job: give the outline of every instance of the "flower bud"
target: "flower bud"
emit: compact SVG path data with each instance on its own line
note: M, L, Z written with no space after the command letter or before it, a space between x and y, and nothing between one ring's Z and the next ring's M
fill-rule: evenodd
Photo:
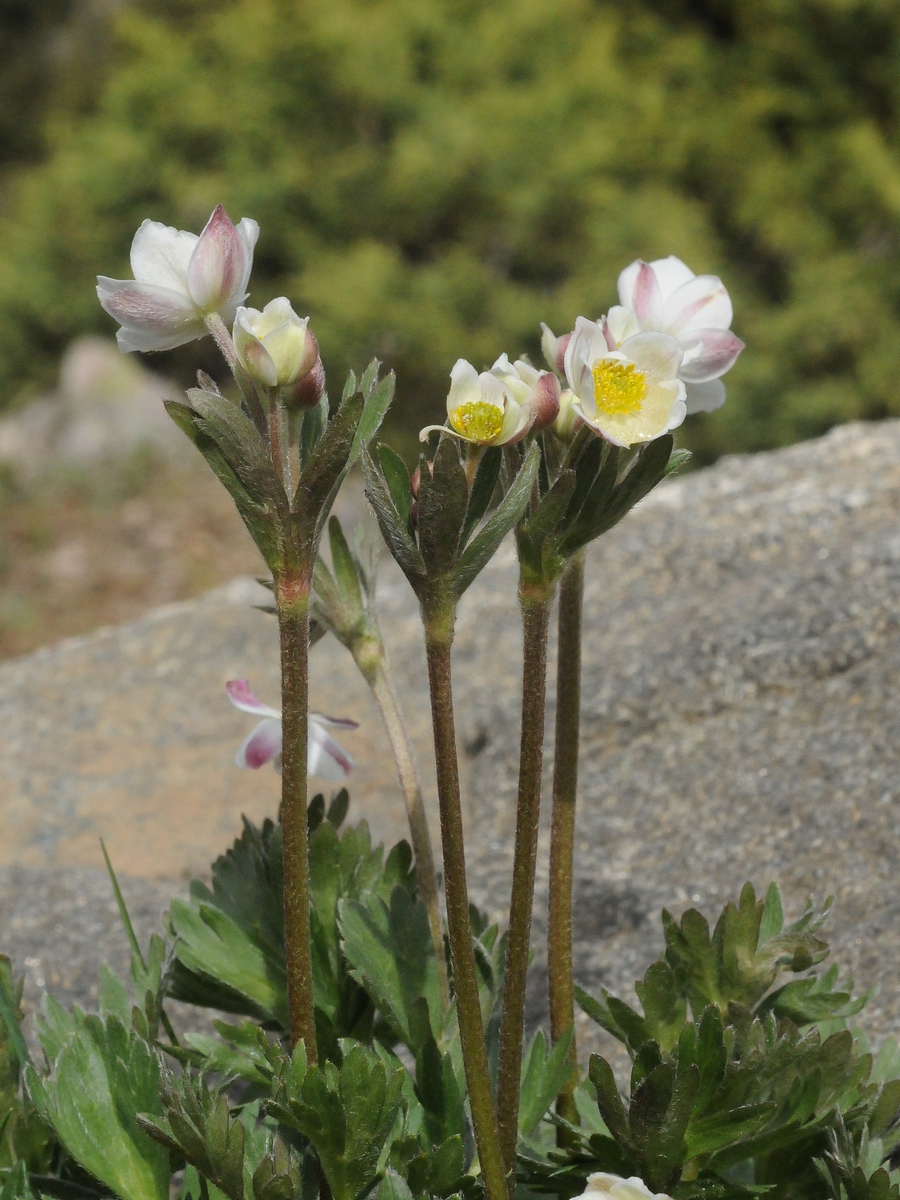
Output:
M254 382L270 388L289 386L312 371L318 359L318 345L308 326L309 318L298 318L287 298L280 297L273 300L261 311L251 308L238 307L233 330L233 340L240 362Z
M325 392L326 384L326 378L324 368L321 359L317 354L313 367L305 374L298 377L291 388L285 390L282 395L283 401L286 407L291 410L310 409L315 407L320 401ZM314 344L315 339L310 330L308 335Z
M573 392L567 388L560 393L558 400L558 411L553 424L553 432L562 440L569 442L584 422L573 406L575 398Z
M541 322L542 331L541 346L545 359L552 370L560 375L564 375L564 365L565 351L572 334L565 334L557 338L546 324Z

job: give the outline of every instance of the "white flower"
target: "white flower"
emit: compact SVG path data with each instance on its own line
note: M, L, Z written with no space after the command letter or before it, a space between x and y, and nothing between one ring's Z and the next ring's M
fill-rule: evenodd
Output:
M200 236L145 219L134 238L130 254L135 280L117 280L98 276L97 293L103 308L121 324L116 339L122 351L150 351L170 349L206 335L204 317L217 312L226 323L233 320L237 306L245 299L259 227L255 221L245 217L235 227L221 205L216 208Z
M582 425L582 420L575 406L575 397L571 389L565 388L559 396L559 409L553 424L553 432L564 441L569 441Z
M282 746L282 722L280 712L262 703L252 691L247 680L234 680L226 683L226 691L231 701L238 709L264 717L250 733L238 749L235 760L238 766L257 770L268 762L274 762L276 769L280 771ZM327 733L327 727L355 729L359 723L349 719L337 719L310 712L309 717L308 754L308 773L329 782L341 782L350 774L354 759Z
M585 1191L581 1195L592 1200L661 1200L671 1200L664 1194L653 1194L639 1177L624 1178L617 1175L605 1173L594 1173L587 1178Z
M604 320L595 322L579 317L565 353L565 374L574 395L572 409L593 429L614 444L624 447L649 441L679 426L685 418L685 385L678 377L683 355L675 337L656 332L637 332L618 345Z
M447 409L450 432L462 440L485 446L507 445L521 439L531 428L542 428L553 421L558 410L559 385L552 373L539 371L523 359L512 364L504 353L489 371L480 374L464 359L458 359L451 372L451 385L447 401ZM420 432L420 439L424 441L434 429L448 431L442 426L428 426Z
M729 295L719 277L708 275L697 276L678 257L670 256L648 263L638 259L620 273L618 284L620 304L608 312L609 326L618 342L638 330L663 332L677 338L683 352L680 376L687 386L686 401L688 413L713 411L725 402L725 389L719 378L732 367L745 344L729 330L734 313Z
M299 318L286 297L280 297L273 300L261 311L252 308L238 307L233 328L234 345L240 361L253 380L269 387L284 387L309 373L315 365L319 354L317 342L308 326L309 318Z

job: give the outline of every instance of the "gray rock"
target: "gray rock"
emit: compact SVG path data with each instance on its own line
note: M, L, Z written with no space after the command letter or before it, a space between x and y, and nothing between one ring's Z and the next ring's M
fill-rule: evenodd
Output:
M774 453L722 460L716 467L664 485L591 551L586 598L584 714L576 912L580 982L627 990L662 945L657 912L695 904L711 915L749 879L761 890L775 878L795 914L810 895L837 897L831 927L837 960L855 974L858 986L877 988L864 1022L874 1036L900 1032L896 963L900 946L900 900L895 886L898 832L898 585L900 581L900 422L840 427L823 439ZM240 810L258 818L278 803L275 775L238 773L230 760L251 719L229 709L221 689L227 677L248 676L270 701L278 694L275 623L247 606L248 586L239 584L204 599L159 610L138 623L61 644L0 668L0 707L8 745L0 771L0 929L28 971L28 995L35 1001L56 957L84 963L58 986L87 1000L95 965L120 936L100 882L100 834L147 918L237 831ZM507 544L463 600L455 650L456 691L473 894L503 920L513 832L521 653L513 549ZM403 836L404 820L376 713L343 648L324 641L313 652L312 704L317 709L358 717L363 726L346 744L356 758L354 809L385 839ZM411 593L391 563L384 566L383 621L420 759L428 764L429 729L421 638ZM536 917L538 946L543 932L547 837L543 838ZM85 908L96 932L87 939L73 930ZM532 1016L543 1010L538 962Z

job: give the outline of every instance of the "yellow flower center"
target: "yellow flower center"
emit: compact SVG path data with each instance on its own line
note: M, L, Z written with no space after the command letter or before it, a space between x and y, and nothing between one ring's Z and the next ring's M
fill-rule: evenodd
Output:
M503 425L504 409L485 401L468 401L457 408L450 417L450 423L454 430L466 439L483 444L490 444L499 434Z
M635 369L634 364L608 359L603 359L595 365L592 372L594 383L594 396L598 410L609 416L627 416L639 414L647 391L645 375Z

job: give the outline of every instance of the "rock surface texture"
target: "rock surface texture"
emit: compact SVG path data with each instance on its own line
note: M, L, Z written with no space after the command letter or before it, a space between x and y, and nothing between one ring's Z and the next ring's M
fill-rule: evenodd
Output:
M900 897L897 886L900 734L900 422L841 427L822 439L777 452L723 460L713 468L664 485L591 551L585 609L584 699L576 917L581 983L627 990L662 945L657 911L695 905L712 914L749 879L762 891L773 878L783 886L788 914L798 915L807 897L835 894L834 955L864 987L877 988L864 1022L874 1035L900 1031ZM27 972L27 996L33 1004L43 988L88 1002L98 961L122 963L128 953L102 873L98 837L104 836L142 929L149 929L172 890L180 890L237 831L240 811L259 819L278 803L274 773L239 773L231 759L252 718L229 709L222 687L227 678L249 677L266 700L278 697L275 621L251 608L255 585L238 583L201 600L156 611L140 622L70 641L0 667L0 702L6 746L0 769L0 944ZM512 545L507 545L463 600L455 650L456 692L474 895L501 920L511 854L518 721L520 645ZM313 650L312 707L363 722L344 742L359 761L353 782L354 816L366 815L379 837L403 836L403 816L378 718L345 650L326 640ZM412 594L387 562L382 587L383 624L430 794L428 715L422 649ZM545 841L536 910L538 938L544 927ZM544 1004L537 962L533 1016Z

